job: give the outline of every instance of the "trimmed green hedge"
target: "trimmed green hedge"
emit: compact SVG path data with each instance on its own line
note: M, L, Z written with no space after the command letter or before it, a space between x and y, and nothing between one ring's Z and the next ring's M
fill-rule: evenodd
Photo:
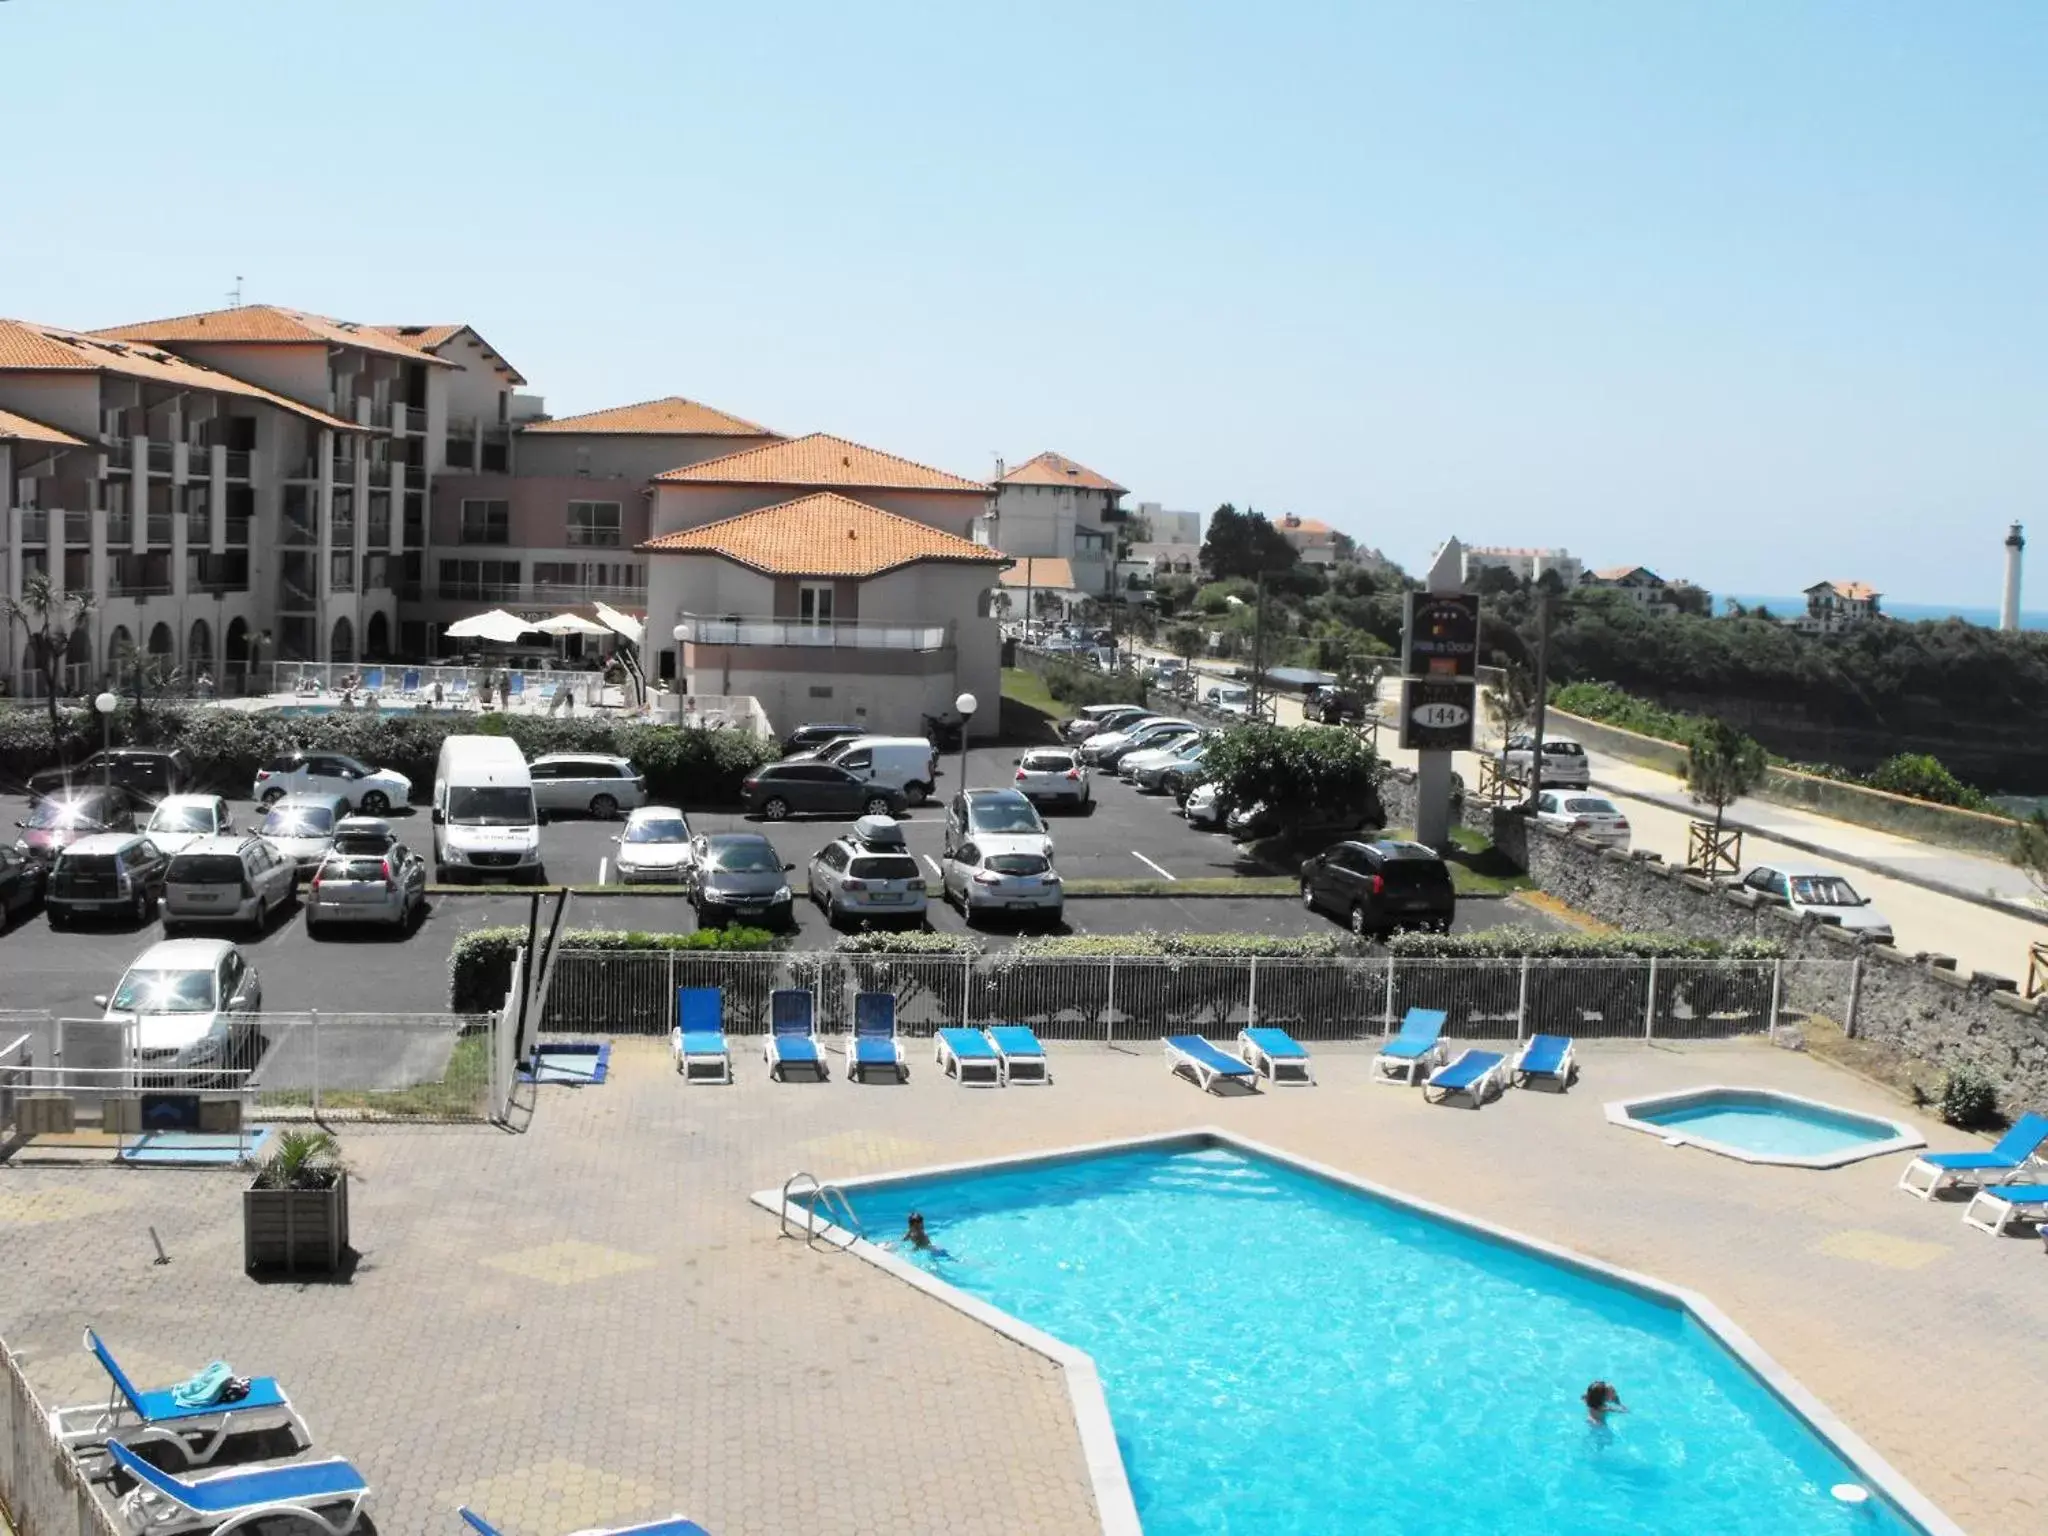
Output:
M1510 926L1472 934L1399 933L1386 942L1391 953L1406 958L1458 960L1551 959L1769 960L1784 956L1783 944L1761 939L1722 941L1673 933L1626 933L1604 934L1542 932Z
M690 807L735 803L745 775L778 755L775 745L738 731L708 731L626 721L448 713L384 716L363 710L304 717L206 706L153 708L138 732L130 705L115 715L112 734L115 744L174 742L189 755L202 787L226 795L245 795L264 761L293 747L341 752L407 775L422 798L431 788L442 741L450 734L504 734L516 741L529 758L552 752L587 752L626 755L646 777L651 796ZM18 785L32 772L81 757L98 747L98 722L80 710L61 713L61 753L45 713L28 709L0 709L0 785Z
M1362 953L1357 941L1337 933L1296 936L1235 933L1199 934L1143 932L1123 935L1058 935L1023 940L1001 954L1019 959L1137 957L1322 959Z
M452 948L449 962L451 1011L462 1013L487 1013L501 1007L510 984L512 962L517 952L527 941L528 929L522 925L478 929L460 937ZM571 930L561 934L558 942L563 949L581 951L671 951L694 952L775 950L782 943L778 935L758 928L730 927L699 930L686 934L601 930Z

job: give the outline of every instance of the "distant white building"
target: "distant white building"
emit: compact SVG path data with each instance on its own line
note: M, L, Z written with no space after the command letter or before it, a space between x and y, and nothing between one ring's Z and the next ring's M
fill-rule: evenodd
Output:
M1329 566L1337 562L1336 530L1322 520L1286 513L1273 519L1273 525L1295 550L1299 559L1306 564Z
M1869 585L1859 582L1820 582L1804 590L1808 606L1806 615L1790 621L1793 628L1809 633L1828 634L1839 633L1881 616L1879 605L1881 594Z
M1133 514L1150 528L1150 539L1145 542L1167 545L1191 545L1199 548L1205 536L1205 515L1199 512L1166 510L1157 502L1139 502Z
M1639 605L1648 608L1662 608L1670 602L1669 584L1654 572L1640 566L1617 566L1585 572L1580 579L1580 586L1621 591Z
M1486 570L1501 569L1532 582L1549 573L1554 573L1567 588L1578 585L1584 574L1583 563L1564 549L1521 548L1488 546L1473 546L1464 548L1462 555L1462 581L1470 583Z

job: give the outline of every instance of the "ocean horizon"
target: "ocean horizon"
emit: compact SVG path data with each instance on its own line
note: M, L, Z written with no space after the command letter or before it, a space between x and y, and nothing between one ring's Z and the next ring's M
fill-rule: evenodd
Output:
M1996 629L2000 612L1996 605L1936 604L1901 602L1880 598L1882 614L1903 622L1940 621L1954 617L1981 627ZM1805 613L1806 603L1804 596L1770 596L1715 592L1715 613L1725 612L1725 604L1731 600L1751 609L1763 607L1779 618ZM2022 630L2048 632L2048 612L2023 610L2020 616Z

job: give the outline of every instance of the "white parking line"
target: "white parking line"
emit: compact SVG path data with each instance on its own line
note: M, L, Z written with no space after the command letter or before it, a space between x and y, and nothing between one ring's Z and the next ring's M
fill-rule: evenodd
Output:
M608 884L608 872L609 864L608 856L600 860L597 879L597 884L601 886Z
M938 862L929 855L924 855L924 860L935 877L943 878L943 872Z
M1138 859L1161 876L1170 881L1176 881L1177 877L1143 854L1133 850L1133 856Z

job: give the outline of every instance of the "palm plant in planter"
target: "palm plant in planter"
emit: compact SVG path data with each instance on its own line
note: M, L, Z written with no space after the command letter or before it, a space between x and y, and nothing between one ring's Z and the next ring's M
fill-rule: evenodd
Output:
M340 1268L349 1250L348 1172L335 1137L320 1130L289 1130L280 1135L275 1149L260 1166L250 1187L244 1193L244 1233L245 1269L332 1272Z

